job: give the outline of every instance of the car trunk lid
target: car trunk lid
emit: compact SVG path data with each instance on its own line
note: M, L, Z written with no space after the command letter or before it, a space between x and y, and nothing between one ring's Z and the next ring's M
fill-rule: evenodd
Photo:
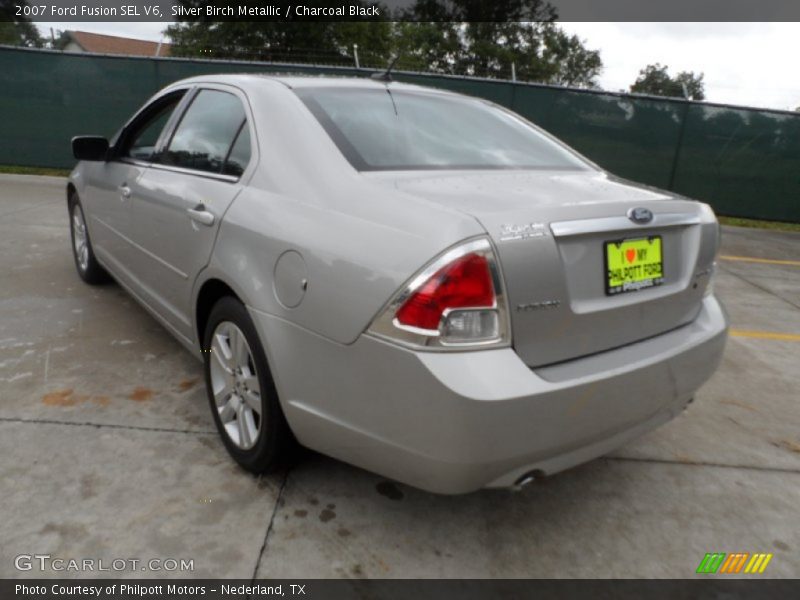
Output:
M704 205L629 183L595 171L501 172L473 173L381 173L370 177L391 180L398 189L433 202L457 208L479 220L497 249L507 291L515 352L531 367L548 365L618 347L668 331L693 320L698 313L716 249L716 224L704 214ZM660 237L663 267L663 283L650 288L608 295L605 243L626 240L652 240ZM626 215L634 208L648 208L654 216L649 223L637 224Z

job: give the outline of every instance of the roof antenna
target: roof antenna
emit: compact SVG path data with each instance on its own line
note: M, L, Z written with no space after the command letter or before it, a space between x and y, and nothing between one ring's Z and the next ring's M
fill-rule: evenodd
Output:
M393 69L400 56L398 52L392 59L387 68L385 72L375 73L371 75L371 79L388 83L392 81L391 72Z

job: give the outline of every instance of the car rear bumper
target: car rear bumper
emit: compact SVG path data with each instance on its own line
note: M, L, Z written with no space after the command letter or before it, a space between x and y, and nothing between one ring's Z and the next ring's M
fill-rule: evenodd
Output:
M716 298L708 296L693 323L626 347L540 369L528 368L511 348L453 353L416 352L364 335L351 345L340 345L264 313L250 309L265 344L286 417L299 441L310 448L410 485L439 493L464 493L484 487L509 487L528 473L549 475L602 455L678 415L719 365L727 334L727 319Z

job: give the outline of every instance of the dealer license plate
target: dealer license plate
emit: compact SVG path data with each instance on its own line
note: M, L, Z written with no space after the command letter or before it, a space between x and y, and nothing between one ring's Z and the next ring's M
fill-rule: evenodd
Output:
M662 251L662 236L651 236L645 238L627 239L604 242L604 248L606 272L605 278L607 295L613 295L641 290L659 285L664 283Z

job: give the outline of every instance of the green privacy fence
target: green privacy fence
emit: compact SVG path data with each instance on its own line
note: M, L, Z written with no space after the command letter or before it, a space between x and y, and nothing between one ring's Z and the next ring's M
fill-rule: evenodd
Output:
M710 203L722 215L800 222L800 114L632 95L580 90L514 82L402 72L395 75L396 80L443 88L489 99L518 112L560 138L609 171L632 180L675 191ZM204 73L254 72L302 72L315 74L364 75L368 72L347 68L238 62L81 55L3 47L0 56L0 164L58 167L73 166L68 140L77 133L110 135L155 91L176 80Z

